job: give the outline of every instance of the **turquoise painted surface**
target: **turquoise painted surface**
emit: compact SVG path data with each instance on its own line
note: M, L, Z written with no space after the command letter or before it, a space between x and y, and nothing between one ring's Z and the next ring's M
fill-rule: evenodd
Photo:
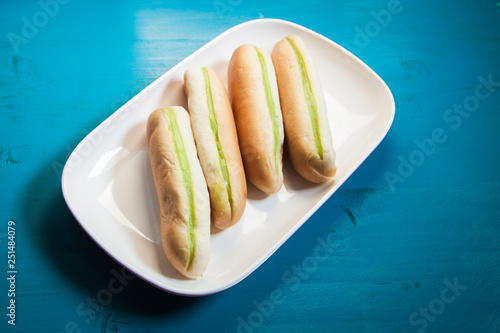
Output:
M0 319L0 332L289 332L302 331L329 332L500 332L500 215L496 206L500 199L500 151L498 143L500 122L500 7L497 1L418 2L414 1L267 1L219 0L210 2L158 1L87 2L83 1L2 2L0 3L0 251ZM96 245L79 226L67 208L60 191L61 170L70 152L87 133L160 75L220 33L238 23L261 17L286 19L308 27L343 45L373 68L389 85L397 102L396 118L385 140L330 200L258 270L231 289L204 298L183 298L165 293L130 275ZM16 327L8 324L7 221L16 222ZM335 250L320 261L315 254L322 241L330 241ZM113 287L121 290L113 294L108 291Z

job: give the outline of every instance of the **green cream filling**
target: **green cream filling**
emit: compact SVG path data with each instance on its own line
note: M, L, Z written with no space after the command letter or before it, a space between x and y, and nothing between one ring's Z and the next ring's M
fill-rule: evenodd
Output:
M220 167L224 182L227 193L229 203L231 211L231 217L233 214L233 203L232 192L227 163L221 143L219 137L218 124L215 113L214 108L210 78L208 69L204 66L202 69L204 76L208 110L210 122L211 127L218 151ZM215 197L219 197L216 194Z
M193 182L188 158L175 112L172 108L167 108L168 116L170 124L172 139L174 143L176 155L182 172L182 176L183 184L186 189L188 204L188 232L189 254L187 268L188 272L190 270L193 260L195 249L195 230L196 219L193 188Z
M313 93L311 83L307 71L306 65L301 53L292 38L288 37L287 39L294 51L299 67L304 93L309 111L309 115L311 122L316 149L319 156L322 161L323 157L323 149L321 141L319 126L318 113L317 103L315 97Z
M271 90L266 62L264 56L257 47L255 47L261 67L262 79L265 91L267 105L269 110L272 123L274 142L275 169L277 175L279 174L280 168L280 144L279 119L278 113L277 113L273 97Z

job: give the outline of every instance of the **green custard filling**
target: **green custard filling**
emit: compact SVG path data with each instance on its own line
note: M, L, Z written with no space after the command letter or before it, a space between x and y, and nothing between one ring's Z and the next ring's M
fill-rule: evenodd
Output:
M311 121L314 139L318 155L322 161L323 158L323 149L321 141L319 126L318 113L317 103L314 95L312 89L311 85L304 60L300 51L291 37L287 37L287 39L294 51L299 67L304 93L308 107L310 119Z
M170 124L172 139L174 143L176 155L182 172L183 182L186 189L188 200L188 231L189 253L187 268L188 272L190 270L193 260L195 249L195 232L194 230L196 222L195 206L194 202L193 183L188 157L185 148L181 133L174 110L171 108L167 108L168 116Z
M204 66L202 69L204 77L205 83L207 101L207 105L209 114L210 123L213 134L216 144L218 152L221 171L226 189L231 211L231 217L233 214L233 203L232 192L227 163L225 157L219 137L218 124L215 113L214 108L210 78L208 69Z
M274 102L271 90L266 63L263 55L256 46L255 48L256 49L261 68L262 79L265 91L267 105L269 110L272 123L274 139L274 148L275 164L275 168L276 174L279 174L280 168L280 138L279 125L278 123L279 119Z

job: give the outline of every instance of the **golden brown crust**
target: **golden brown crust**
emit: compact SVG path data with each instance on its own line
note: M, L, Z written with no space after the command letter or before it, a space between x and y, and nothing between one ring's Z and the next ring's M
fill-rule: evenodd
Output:
M181 107L171 107L170 109L174 112L182 138L189 166L192 183L191 191L194 209L195 222L194 227L194 248L190 246L189 217L191 209L186 187L172 135L172 131L167 108L158 109L150 114L147 124L147 141L152 170L160 206L161 217L160 230L164 251L171 264L183 275L190 278L197 278L206 270L210 256L210 213L208 193L201 168L199 164L187 112ZM191 249L194 254L190 260Z
M255 46L246 44L237 48L234 52L229 63L228 72L228 88L235 118L241 152L247 177L256 187L268 194L277 193L283 185L282 162L282 156L284 136L283 124L275 75L271 60L266 50L258 49L266 59L267 73L277 115L277 128L278 136L277 145L278 149L275 155L275 139L272 120L266 99L266 94L262 79L261 67ZM278 154L278 163L274 163Z
M335 161L336 157L327 116L326 104L320 84L318 75L312 59L302 40L296 36L288 36L279 41L275 46L272 52L272 58L276 71L288 150L290 154L291 161L298 173L311 182L318 183L327 181L335 175L336 171ZM319 136L321 143L323 157L319 155L313 131L313 127L305 94L298 61L293 48L287 38L291 38L299 50L304 61L308 76L316 103L318 120Z
M209 76L211 96L207 96L207 90L203 68L190 68L184 74L186 92L193 131L201 164L210 193L212 221L217 228L224 229L231 227L240 220L246 206L247 188L244 170L238 143L238 139L232 111L226 90L222 82L214 70L210 68L205 68ZM213 110L215 117L215 124L211 123L209 109L210 97L213 102ZM223 174L224 167L230 180L226 183ZM220 161L221 157L220 148L225 161L225 167ZM221 143L218 147L216 140ZM216 129L214 134L214 125Z

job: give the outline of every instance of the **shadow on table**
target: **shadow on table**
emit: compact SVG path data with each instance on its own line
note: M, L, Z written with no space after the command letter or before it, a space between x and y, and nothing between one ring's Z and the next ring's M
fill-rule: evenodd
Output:
M336 194L314 215L258 269L243 281L227 290L214 295L202 297L186 297L174 295L160 290L125 270L93 241L80 226L67 207L62 194L60 179L51 164L47 163L32 180L27 191L26 205L24 211L26 221L34 244L46 257L47 269L64 277L70 287L79 292L74 305L81 325L101 326L111 320L126 321L132 318L140 325L141 318L159 319L162 325L189 321L189 325L202 325L216 315L224 314L225 320L218 324L228 330L238 329L242 322L259 311L257 305L269 299L275 290L281 291L286 299L290 299L303 288L313 287L305 283L297 284L296 279L293 284L284 278L285 273L304 262L318 245L318 238L326 239L337 229L335 234L336 244L344 244L354 229L349 221L349 217L342 205L346 203L341 194ZM374 177L379 178L387 166L392 146L383 147L369 164L377 167L361 169L353 175L352 183L362 182L372 187L374 183ZM367 193L353 191L348 193L351 201L358 202L363 200ZM324 267L322 271L334 274L331 267ZM197 315L193 316L192 310L196 308ZM63 153L58 160L65 160Z
M75 219L66 204L62 194L60 176L52 164L47 163L32 180L26 192L27 196L23 210L30 235L36 248L44 253L48 264L47 270L53 270L55 274L63 275L72 283L74 288L81 292L81 302L86 303L88 298L96 298L98 306L103 306L104 310L108 307L125 307L135 312L156 313L167 313L173 311L179 311L193 303L197 303L197 298L182 297L161 291L127 271L126 271L90 238ZM92 309L92 306L82 306L79 311L83 313L88 309ZM64 154L54 161L65 160ZM80 304L76 303L74 311Z

